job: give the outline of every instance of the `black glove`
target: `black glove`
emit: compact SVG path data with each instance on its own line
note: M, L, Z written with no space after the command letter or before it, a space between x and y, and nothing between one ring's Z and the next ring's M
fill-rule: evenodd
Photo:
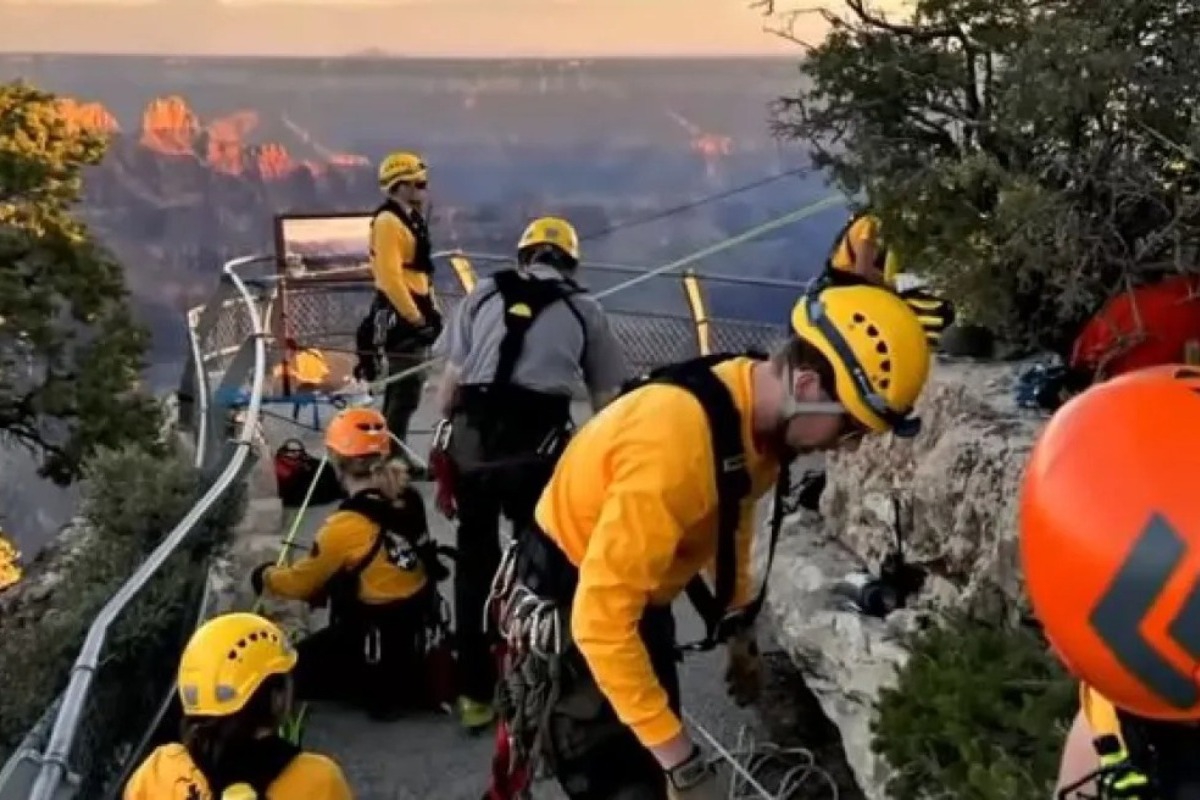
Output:
M439 338L441 331L441 327L427 324L416 330L413 336L416 342L422 346L431 346Z
M252 572L250 578L251 585L255 595L258 596L262 594L264 587L264 571L276 565L272 562L258 565Z
M362 381L368 383L373 383L379 378L378 361L374 354L360 354L356 365L353 370L353 375L356 380Z

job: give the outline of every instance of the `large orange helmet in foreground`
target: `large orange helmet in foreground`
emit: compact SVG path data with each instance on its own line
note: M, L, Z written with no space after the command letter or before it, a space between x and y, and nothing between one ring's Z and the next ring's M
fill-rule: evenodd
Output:
M1072 672L1119 707L1145 717L1173 720L1200 720L1200 369L1169 365L1134 372L1089 389L1062 407L1048 423L1031 454L1020 497L1021 555L1029 594L1049 640Z

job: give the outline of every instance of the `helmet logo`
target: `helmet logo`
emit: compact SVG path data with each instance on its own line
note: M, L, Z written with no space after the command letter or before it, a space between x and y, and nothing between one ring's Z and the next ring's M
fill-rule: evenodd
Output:
M1163 655L1160 642L1178 648L1195 660L1200 660L1200 582L1190 588L1183 606L1166 625L1165 636L1147 639L1142 630L1188 553L1186 541L1162 514L1153 514L1118 572L1090 615L1089 623L1119 663L1151 691L1175 709L1189 709L1200 700L1192 671L1179 670Z

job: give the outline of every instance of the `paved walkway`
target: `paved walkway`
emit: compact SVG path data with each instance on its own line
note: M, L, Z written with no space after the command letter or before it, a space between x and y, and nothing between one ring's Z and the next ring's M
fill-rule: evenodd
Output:
M333 757L344 767L359 800L478 800L486 789L492 744L492 731L480 736L467 736L450 717L434 715L388 723L372 722L358 712L333 706L313 705L306 730L305 746ZM682 670L685 709L722 742L733 743L741 726L751 722L751 715L732 706L724 695L722 677L724 653L721 649L713 653L689 655ZM287 437L302 438L313 453L320 454L319 436L274 419L265 428L273 447ZM415 450L423 456L428 452L429 430L437 420L426 406L414 422L415 435L410 438ZM677 605L680 640L689 641L702 636L702 625L685 601ZM312 508L301 523L295 542L307 546L329 509ZM436 512L428 495L432 533L444 544L454 543L454 527ZM539 798L561 798L556 786L541 784L534 793ZM586 409L578 409L576 420L585 419Z

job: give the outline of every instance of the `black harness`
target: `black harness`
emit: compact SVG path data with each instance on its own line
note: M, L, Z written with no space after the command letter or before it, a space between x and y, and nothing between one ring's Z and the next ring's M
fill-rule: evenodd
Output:
M365 570L385 548L389 548L388 559L399 569L404 568L399 562L400 556L391 552L388 540L398 536L406 542L414 557L419 559L429 579L437 583L450 573L439 558L436 543L430 536L423 502L416 490L410 488L406 491L405 504L399 507L385 499L377 490L367 490L349 497L339 505L339 510L357 513L365 517L378 527L378 531L367 553L354 565L337 573L329 582L328 592L331 620L346 621L361 617L361 604L358 599L359 580Z
M488 300L499 295L504 307L505 334L500 344L498 365L491 382L491 386L506 387L510 385L528 333L537 317L547 308L557 302L562 301L579 323L583 333L584 345L580 354L580 364L585 360L587 348L587 324L570 297L586 291L578 283L566 277L552 278L535 278L511 268L496 272L492 277L495 288L482 296L475 307L476 311Z
M254 797L265 800L270 787L302 751L299 747L278 736L271 736L261 739L254 740L241 751L229 754L233 762L222 769L223 775L209 775L196 763L197 768L204 776L213 797L220 797L229 787L241 784L249 785L254 790ZM194 784L189 787L189 798L199 797L198 789Z
M390 353L402 348L406 344L412 344L415 331L410 323L400 315L384 292L377 289L366 317L360 324L356 337L357 348L360 353L373 352L381 348ZM423 217L415 211L407 209L389 198L376 209L371 221L372 228L383 213L391 213L407 228L414 238L415 248L413 260L403 265L403 269L430 276L434 275L435 267L432 257L432 246L427 223ZM440 315L434 303L432 293L422 294L412 292L411 296L416 307L427 321L439 319ZM376 254L373 248L370 256L373 262Z
M659 368L626 384L623 394L653 384L666 384L685 389L698 400L707 418L714 457L718 523L715 583L712 590L699 574L689 582L684 591L705 623L706 637L684 649L709 651L736 633L752 625L765 603L767 584L765 576L758 593L746 607L731 613L729 607L735 593L737 572L737 536L742 502L749 497L751 486L741 434L742 418L727 387L712 371L713 367L732 358L748 356L761 359L761 354L722 354L711 355ZM776 486L765 575L770 573L782 524L788 484L788 470L782 466Z

